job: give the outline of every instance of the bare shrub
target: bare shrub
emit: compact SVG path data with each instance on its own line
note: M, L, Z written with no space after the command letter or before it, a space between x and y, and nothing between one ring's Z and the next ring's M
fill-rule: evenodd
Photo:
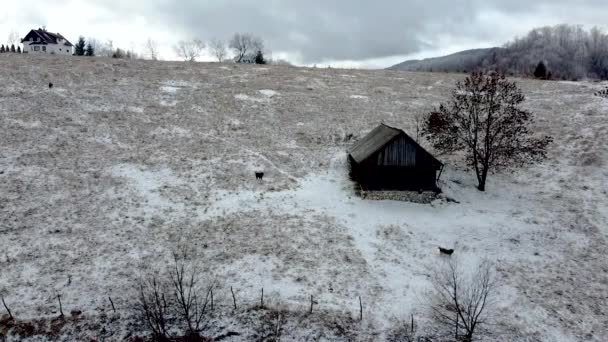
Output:
M452 334L455 339L469 342L473 341L474 337L485 334L485 327L493 315L494 297L497 293L497 286L492 264L488 261L481 262L471 274L467 275L461 268L456 258L452 258L434 272L432 279L434 287L431 296L431 317L438 326L444 330L440 331L448 336Z
M213 287L210 285L204 288L201 285L201 280L198 275L200 274L195 266L188 263L184 259L180 259L179 255L175 252L174 257L174 263L173 267L169 272L169 276L172 287L175 305L178 315L182 321L186 323L189 336L195 336L200 332Z
M8 36L8 45L13 45L18 44L20 40L19 38L19 34L15 29L11 30Z
M235 60L237 63L241 63L245 61L249 61L250 62L255 59L255 55L260 52L264 49L264 44L262 39L251 34L247 33L242 33L244 34L236 33L232 38L229 43L229 47L233 50L235 56Z
M258 326L256 331L263 340L275 342L280 341L282 336L285 332L284 327L287 322L287 317L288 313L283 310L279 304L276 308L269 309L264 312L259 318L258 322L259 326Z
M136 305L143 322L150 330L155 340L162 341L172 338L172 334L176 334L181 331L185 331L187 338L196 340L200 337L200 333L204 327L204 319L208 310L208 303L212 310L213 302L212 294L213 284L205 285L201 274L196 265L189 260L187 252L183 249L181 253L174 253L172 263L163 270L141 278L138 285L138 301Z
M606 88L595 93L595 95L601 97L608 98L608 87L606 87Z
M399 322L399 324L388 332L386 338L387 342L405 342L424 341L424 338L417 336L418 325L415 322L413 315L412 314L410 322Z
M214 39L210 42L209 47L212 55L217 59L219 63L222 63L226 57L228 52L226 46L226 45L222 40L216 39Z
M181 40L174 46L174 50L177 55L181 58L186 61L194 62L198 58L200 57L205 47L205 45L201 40L197 39L187 41Z
M159 55L159 51L158 44L154 39L148 38L144 45L144 55L148 58L155 61L158 60Z
M161 341L165 341L169 339L171 307L170 298L167 285L163 283L161 279L156 275L151 275L141 279L139 283L139 300L138 307L145 324L152 332L155 339Z

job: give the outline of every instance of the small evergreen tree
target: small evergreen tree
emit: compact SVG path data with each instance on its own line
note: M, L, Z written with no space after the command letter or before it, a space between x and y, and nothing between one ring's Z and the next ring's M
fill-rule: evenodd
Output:
M21 54L21 52L22 52L20 47L18 45L17 49L17 53Z
M260 50L259 49L255 56L255 64L265 64L267 63L265 59L262 51Z
M125 54L123 50L119 48L116 48L112 55L112 58L125 58Z
M547 77L547 69L544 63L541 60L537 66L534 72L534 77L538 79L546 79Z
M2 44L0 48L0 53L4 53L5 52L5 48L3 44Z
M10 52L15 53L16 53L16 49L14 43L13 45L12 43Z
M86 46L85 53L86 56L95 56L95 49L91 43L90 41Z
M80 36L78 39L78 41L75 46L74 54L77 56L84 56L85 54L85 41L84 37Z

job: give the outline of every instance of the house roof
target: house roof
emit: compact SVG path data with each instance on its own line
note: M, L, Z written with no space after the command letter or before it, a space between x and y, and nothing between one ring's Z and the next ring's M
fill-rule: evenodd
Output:
M55 33L49 32L44 29L39 29L37 30L32 30L27 34L25 38L22 39L22 43L26 41L28 37L34 37L40 38L40 43L53 44L58 44L59 39L65 41L62 45L69 46L74 46L68 40L59 33Z
M359 164L377 152L384 146L390 142L396 137L403 134L410 139L412 143L420 150L427 154L430 158L440 165L444 165L421 146L413 139L406 134L403 130L388 126L383 123L374 129L363 138L354 144L349 151L352 158Z

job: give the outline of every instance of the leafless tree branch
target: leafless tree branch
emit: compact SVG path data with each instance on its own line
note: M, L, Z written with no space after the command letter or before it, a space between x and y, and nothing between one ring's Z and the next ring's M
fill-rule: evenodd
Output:
M474 337L478 335L493 313L493 298L497 292L497 285L493 271L493 267L490 262L484 261L480 263L474 273L466 278L455 257L435 271L432 278L433 284L433 290L431 294L431 316L437 324L445 328L446 333L454 333L456 338L460 338L466 341L472 341Z

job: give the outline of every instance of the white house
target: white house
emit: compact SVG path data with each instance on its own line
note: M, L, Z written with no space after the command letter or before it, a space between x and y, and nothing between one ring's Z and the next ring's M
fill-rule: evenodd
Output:
M43 53L63 55L72 55L73 45L59 33L52 33L45 30L47 29L40 29L36 30L32 30L21 40L23 53Z

